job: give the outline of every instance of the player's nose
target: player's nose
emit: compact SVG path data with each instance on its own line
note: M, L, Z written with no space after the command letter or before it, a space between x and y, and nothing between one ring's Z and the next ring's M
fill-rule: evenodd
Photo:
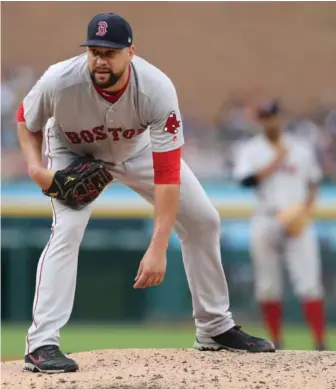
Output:
M107 60L106 59L101 57L97 57L96 60L96 67L104 67L105 65L105 68L107 64Z

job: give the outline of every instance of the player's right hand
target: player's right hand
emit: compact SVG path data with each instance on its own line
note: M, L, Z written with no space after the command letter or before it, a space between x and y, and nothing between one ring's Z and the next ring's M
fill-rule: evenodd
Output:
M166 251L157 250L150 246L147 250L143 258L140 263L137 275L135 281L134 288L144 288L152 286L159 285L163 281L166 270Z
M38 166L34 166L29 168L29 174L33 181L38 185L39 185L42 190L48 190L50 187L52 183L55 174L52 170L48 169Z

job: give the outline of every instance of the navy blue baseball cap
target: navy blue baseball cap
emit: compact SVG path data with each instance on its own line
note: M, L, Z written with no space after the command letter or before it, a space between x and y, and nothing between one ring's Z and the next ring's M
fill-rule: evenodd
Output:
M97 14L89 23L87 31L87 41L80 45L81 47L90 46L94 46L116 48L123 48L130 47L133 42L133 35L131 27L127 21L119 15L114 13Z
M257 114L259 118L266 118L271 117L280 113L282 110L281 104L276 100L270 100L262 103L258 106L257 110Z

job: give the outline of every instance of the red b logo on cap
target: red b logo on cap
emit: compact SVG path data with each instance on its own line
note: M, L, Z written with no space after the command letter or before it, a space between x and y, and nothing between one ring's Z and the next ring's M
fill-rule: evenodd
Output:
M98 23L98 30L96 34L96 35L100 36L104 36L106 34L108 25L107 24L105 21L102 21Z

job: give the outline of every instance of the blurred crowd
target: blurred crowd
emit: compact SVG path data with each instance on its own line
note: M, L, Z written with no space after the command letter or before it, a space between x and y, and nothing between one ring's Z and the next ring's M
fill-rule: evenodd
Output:
M213 123L200 123L188 118L184 118L184 129L187 141L184 150L184 157L200 180L230 180L236 151L243 142L260 132L260 128L256 118L257 106L260 101L259 97L251 98L252 93L240 96L236 96L223 102ZM295 112L286 107L286 102L282 102L284 113L285 131L293 135L302 141L307 142L313 149L324 173L324 181L336 183L336 109L335 105L318 101L306 112ZM266 99L273 99L275 96L266 96Z
M18 141L16 133L16 113L22 97L24 97L37 80L33 70L27 67L22 67L6 69L2 66L1 79L1 175L3 180L17 180L27 178L27 170L26 165L20 153Z
M240 96L234 96L221 104L217 117L214 118L212 123L203 123L190 116L183 115L184 131L186 142L183 153L185 159L200 180L230 180L235 151L241 142L251 137L260 130L254 117L255 109L255 102L247 93ZM21 99L30 89L36 81L37 77L32 69L24 67L8 70L2 68L1 93L1 137L2 159L2 179L7 180L18 180L27 179L27 168L20 152L16 132L16 111ZM283 101L286 111L286 130L309 142L314 148L325 175L325 182L336 182L336 107L317 100L308 112L300 113L291 111Z

